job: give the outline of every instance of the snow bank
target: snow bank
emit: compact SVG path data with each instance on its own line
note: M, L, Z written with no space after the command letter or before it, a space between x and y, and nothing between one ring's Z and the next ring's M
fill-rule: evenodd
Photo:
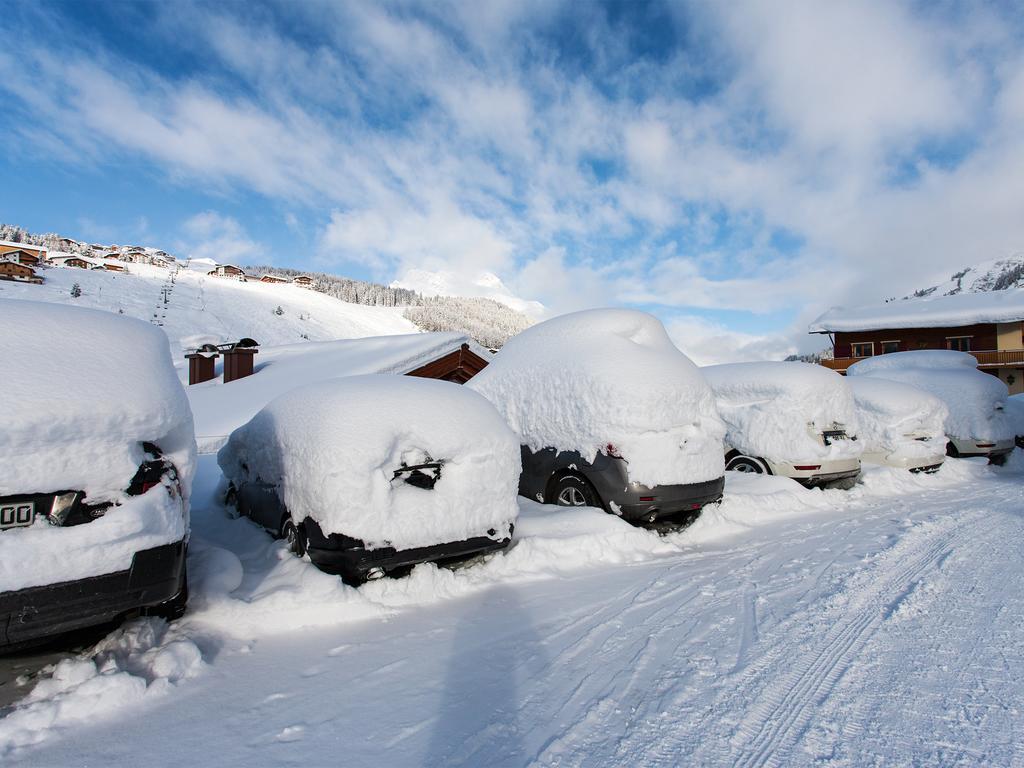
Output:
M60 661L50 671L50 676L40 681L22 701L0 721L0 758L19 748L40 743L58 733L80 725L90 725L127 707L137 707L174 689L178 682L196 676L205 667L200 648L177 629L158 619L144 619L129 623L109 636L87 653Z
M1005 407L1005 411L1010 421L1016 436L1024 436L1024 395L1018 394L1008 397Z
M577 450L590 460L610 443L628 460L630 479L649 485L702 482L723 475L723 425L717 415L711 391L695 365L673 345L660 322L646 313L622 309L601 309L568 314L531 327L509 341L486 368L466 385L488 397L531 449Z
M1004 410L1007 399L1007 388L998 378L978 371L975 357L965 353L941 350L923 350L888 354L869 358L850 366L846 374L851 377L865 376L905 383L926 391L942 400L949 410L944 427L946 436L965 439L1000 441L1014 438L1014 427Z
M868 376L853 376L847 380L857 406L860 428L859 437L867 453L880 453L896 459L919 459L944 454L946 441L944 427L948 414L948 409L942 400L917 387Z
M823 430L844 428L850 436L858 435L858 425L853 398L842 376L822 366L798 362L753 362L710 366L701 369L714 392L720 414L727 426L726 440L733 447L748 455L792 463L810 460L837 460L859 458L864 446L855 440L837 440L826 446L820 434Z
M84 489L90 502L112 501L117 504L102 517L82 526L53 527L41 515L31 527L6 530L0 537L0 592L129 569L135 552L184 539L188 530L188 498L195 466L195 445L188 403L170 361L165 336L148 324L106 313L32 302L0 300L0 358L7 367L7 396L3 428L0 432L0 495ZM182 496L157 486L142 496L129 497L124 492L144 459L142 441L155 442L179 471Z
M0 439L0 495L73 489L86 491L91 501L118 500L144 458L142 441L154 442L177 467L187 495L194 466L193 418L168 352L166 337L152 325L109 313L36 302L0 299L0 358L4 366L5 409Z
M984 323L1016 322L1024 315L1024 288L978 293L962 294L926 299L913 299L851 308L833 307L809 325L809 332L844 332L906 328L956 327Z
M296 389L274 400L243 427L235 431L217 457L224 474L237 485L257 478L280 487L286 507L299 518L312 517L327 532L337 532L363 540L371 548L386 546L404 549L466 539L496 530L495 538L505 538L518 512L516 501L520 464L519 441L484 398L460 386L442 381L387 375L340 378ZM431 491L392 478L398 467L432 461L444 461L440 478Z
M479 355L489 358L491 354L474 344L468 337L455 333L419 333L389 336L294 344L275 347L262 347L256 357L254 375L226 384L220 379L189 387L187 392L195 417L197 433L201 448L208 450L219 447L230 433L249 420L270 401L300 385L346 376L365 374L406 373L450 352L457 351L463 343L470 344Z

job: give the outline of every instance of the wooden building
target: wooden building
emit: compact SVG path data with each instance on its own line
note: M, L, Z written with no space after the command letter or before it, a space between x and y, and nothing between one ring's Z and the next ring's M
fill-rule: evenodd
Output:
M75 256L58 259L52 261L59 266L70 267L85 269L91 269L94 265L94 264L81 257Z
M295 285L303 287L311 288L313 286L314 280L313 278L307 275L300 275L294 278L290 281Z
M259 282L263 283L278 284L292 282L287 278L282 276L271 274L264 274L259 277Z
M0 261L0 280L29 283L34 284L43 284L43 278L37 275L31 266L12 261Z
M234 265L227 264L221 265L219 264L213 269L206 273L211 276L224 277L231 277L239 279L245 279L245 273L243 269Z
M947 349L970 353L977 359L979 369L999 377L1013 394L1024 392L1024 289L1010 290L897 301L871 307L834 308L810 325L810 333L829 334L833 345L833 359L821 361L823 365L844 374L847 368L859 360L877 355L910 350Z
M468 343L463 343L458 349L439 357L432 361L406 373L405 375L438 379L460 384L464 384L487 366L489 361L479 353L473 350Z
M40 246L23 243L17 243L9 241L0 241L0 260L13 262L33 267L38 265L46 258L47 250L44 246Z

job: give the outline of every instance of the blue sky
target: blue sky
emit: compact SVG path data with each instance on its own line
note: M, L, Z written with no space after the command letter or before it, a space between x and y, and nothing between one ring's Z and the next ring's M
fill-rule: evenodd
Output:
M0 128L0 221L101 242L140 242L223 260L318 269L387 282L411 269L448 270L469 279L481 271L495 272L517 295L542 301L554 312L608 304L636 305L659 314L682 347L702 360L781 355L822 343L803 332L808 321L832 304L868 302L907 292L969 263L1024 252L1024 14L1019 3L781 2L451 2L413 3L1 3L11 44L0 53L0 90L5 116Z

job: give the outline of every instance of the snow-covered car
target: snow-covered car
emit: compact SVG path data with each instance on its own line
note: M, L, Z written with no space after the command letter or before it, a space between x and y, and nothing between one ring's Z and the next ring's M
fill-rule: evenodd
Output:
M849 367L847 375L851 377L865 376L910 384L932 394L944 402L948 410L944 428L947 439L947 454L956 457L987 457L994 463L1002 463L1014 447L1015 428L1005 410L1008 394L1007 388L998 377L979 371L976 358L966 353L948 350L917 350L887 354L865 359Z
M940 468L946 456L946 439L944 426L948 413L946 405L938 398L919 388L908 384L866 376L852 376L847 381L853 394L858 414L859 431L858 436L864 447L863 462L906 469L912 472L934 472Z
M1015 436L1015 443L1017 447L1024 448L1024 394L1016 394L1008 397L1005 410L1010 420Z
M393 375L369 375L338 378L300 387L273 400L233 433L218 455L218 462L230 484L228 494L239 512L286 541L290 551L300 557L306 554L316 566L353 584L404 570L417 563L454 559L501 549L509 544L518 511L516 488L520 469L518 440L486 399L458 385L442 381Z
M860 474L863 445L857 439L857 420L853 396L842 376L821 366L799 362L753 362L710 366L701 369L714 392L719 412L726 425L726 470L788 476L807 486L851 487Z
M621 309L602 309L567 314L533 326L511 339L467 385L489 399L521 438L523 470L518 488L521 495L541 502L569 506L597 506L631 521L647 521L697 511L720 498L724 484L722 449L724 427L715 410L714 399L698 368L673 345L660 321L645 312Z
M186 558L190 488L195 464L195 445L191 412L172 364L166 336L150 324L104 312L45 303L0 299L0 359L4 368L5 404L0 440L0 646L12 646L108 620L141 608L169 617L180 615L187 600Z

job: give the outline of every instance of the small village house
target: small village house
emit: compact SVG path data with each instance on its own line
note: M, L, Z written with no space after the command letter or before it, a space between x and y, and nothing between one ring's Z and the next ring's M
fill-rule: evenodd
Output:
M13 262L33 267L38 265L45 260L47 253L47 247L23 243L17 243L10 241L0 241L0 260Z
M300 275L296 277L291 281L294 285L297 285L303 287L311 288L314 282L313 278L307 275Z
M850 308L833 308L812 323L809 329L811 333L828 334L832 340L834 359L821 361L823 365L844 374L849 366L866 357L902 351L932 349L949 349L970 353L977 359L979 369L999 377L1014 395L1024 391L1024 288L980 293L960 294L935 298L894 301L879 305Z
M38 276L30 266L12 261L0 261L0 280L29 283L34 284L41 284L44 282L42 277Z
M76 256L67 256L49 259L52 263L58 266L86 269L90 269L95 265L84 257Z
M260 276L259 282L263 283L278 284L291 282L288 278L281 276L267 273Z
M208 276L227 277L232 277L243 280L245 279L245 273L243 269L234 265L228 264L218 264L215 268L207 272Z

